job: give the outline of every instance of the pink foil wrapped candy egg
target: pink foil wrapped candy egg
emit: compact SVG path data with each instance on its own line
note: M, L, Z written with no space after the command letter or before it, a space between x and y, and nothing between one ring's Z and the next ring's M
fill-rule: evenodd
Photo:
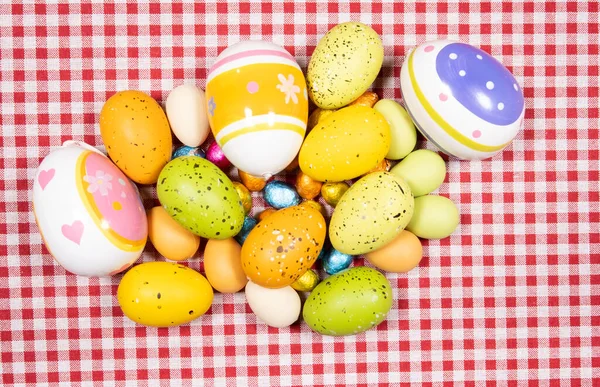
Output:
M213 141L209 146L206 152L206 159L214 164L222 170L226 170L231 166L231 162L228 160L223 151L217 142L218 141Z

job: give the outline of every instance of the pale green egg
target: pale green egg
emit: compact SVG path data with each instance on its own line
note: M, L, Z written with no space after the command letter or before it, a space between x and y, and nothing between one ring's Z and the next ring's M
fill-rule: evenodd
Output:
M414 213L410 222L405 228L420 238L429 239L440 239L445 238L454 232L459 223L459 212L455 204L449 199L443 196L428 195L415 198L414 203Z
M385 158L392 160L398 160L407 156L414 148L416 144L417 138L416 130L413 122L409 115L403 107L395 101L386 99L381 99L372 107L382 114L390 126L391 138L391 146Z
M446 173L446 166L444 161L438 153L425 149L421 149L411 153L391 169L390 172L406 181L409 185L414 196L417 197L426 195L437 189L442 184L445 179Z

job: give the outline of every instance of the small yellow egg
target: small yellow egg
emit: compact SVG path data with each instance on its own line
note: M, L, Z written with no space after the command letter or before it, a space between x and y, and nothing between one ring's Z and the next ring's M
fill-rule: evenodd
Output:
M312 199L319 195L322 186L322 182L317 181L312 178L301 171L297 174L296 183L296 189L298 193L302 198L307 199Z
M159 253L168 259L176 261L186 260L193 257L200 245L200 237L187 230L171 217L162 206L157 206L147 211L148 231L148 236L151 242Z
M405 273L411 270L418 265L422 258L422 245L418 237L409 231L403 230L397 237L388 244L374 251L365 254L365 258L378 269L395 273Z
M235 189L239 196L243 206L245 214L246 215L251 211L252 207L252 196L249 190L242 183L233 181L233 184Z
M238 170L238 174L242 183L248 190L252 192L256 192L260 191L264 188L266 184L266 180L264 178L253 176L245 172Z
M318 273L313 269L309 269L299 278L293 283L290 286L297 291L308 292L312 291L318 284L320 280Z
M339 182L335 183L324 183L321 189L321 194L324 199L327 203L333 207L335 207L345 192L349 189L349 185L345 182Z

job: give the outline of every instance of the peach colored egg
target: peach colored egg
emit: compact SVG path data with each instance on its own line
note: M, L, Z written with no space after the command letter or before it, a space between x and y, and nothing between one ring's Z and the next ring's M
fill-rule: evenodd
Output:
M204 267L207 279L213 288L222 293L236 293L245 287L248 281L241 265L241 246L232 238L221 240L214 239L208 240L204 253Z
M381 270L397 273L404 273L410 271L418 265L422 258L422 246L419 238L409 231L403 230L392 242L372 252L365 254L366 259L373 265Z
M147 211L148 229L148 236L153 245L159 253L168 259L176 261L186 260L193 257L200 245L200 237L192 233L186 229L170 216L162 206L157 206Z

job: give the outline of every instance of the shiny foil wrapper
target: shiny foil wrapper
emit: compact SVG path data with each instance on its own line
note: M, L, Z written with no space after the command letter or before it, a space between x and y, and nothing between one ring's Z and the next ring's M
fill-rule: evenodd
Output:
M266 209L261 212L261 213L257 215L257 221L260 222L267 218L269 216L278 211L274 208L266 208Z
M391 161L387 159L384 158L379 164L364 175L362 176L365 176L371 173L376 172L388 172L391 168Z
M305 292L309 292L313 290L317 285L320 281L318 273L313 269L309 269L300 277L293 283L291 285L292 288L298 291Z
M358 98L354 101L349 104L348 105L348 106L352 106L356 105L361 106L371 107L371 108L378 102L379 98L377 94L371 91L367 91L364 93Z
M201 148L197 147L192 147L184 145L178 148L173 152L172 159L173 159L184 156L197 156L199 157L206 158L204 151Z
M336 248L331 247L323 257L322 260L322 266L324 271L328 274L332 275L350 267L354 257L350 255L342 253L335 249Z
M349 189L349 185L345 182L336 182L334 183L326 183L322 185L321 190L321 194L324 199L327 203L333 207L335 207L345 192Z
M244 242L253 228L256 226L257 222L254 218L247 216L246 215L241 231L233 238L242 246Z
M300 197L294 188L290 185L284 182L276 180L267 183L264 189L264 198L266 203L273 208L280 209L298 205L301 201Z
M264 188L266 184L266 180L263 178L254 176L240 170L238 170L238 174L240 179L243 184L249 191L256 192L260 191Z
M324 206L320 203L316 201L312 200L305 200L299 205L302 206L311 207L317 210L322 214L325 219L327 219L328 215L326 210Z
M252 208L252 196L250 192L243 184L239 182L234 181L232 182L234 186L234 187L240 198L244 209L245 215L249 214Z
M318 196L321 190L323 183L315 180L310 177L301 171L299 171L296 180L296 188L299 195L303 198L308 200L313 199Z
M206 151L206 159L214 164L221 169L224 170L228 169L231 165L231 163L226 157L216 141L213 141Z

